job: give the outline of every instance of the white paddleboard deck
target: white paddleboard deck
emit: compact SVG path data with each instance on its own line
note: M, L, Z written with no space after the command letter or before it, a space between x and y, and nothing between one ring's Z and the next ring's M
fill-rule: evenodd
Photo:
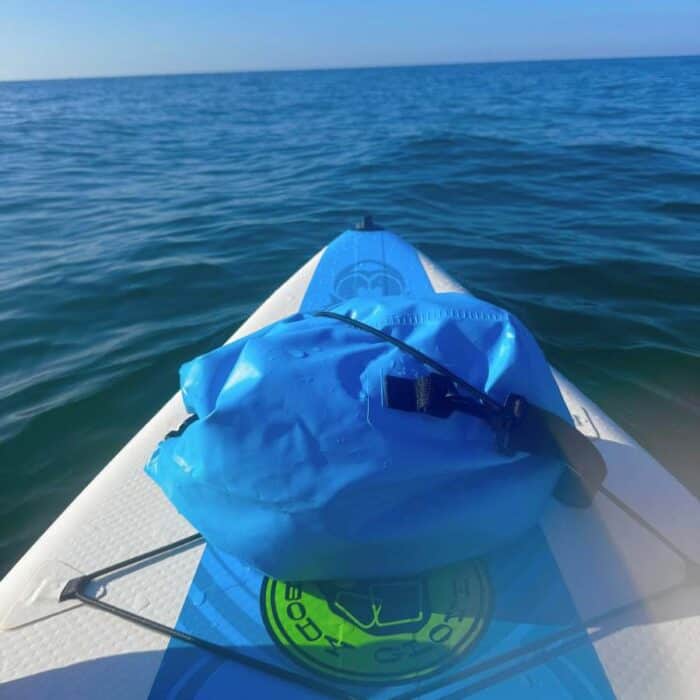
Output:
M224 577L230 618L214 623L218 640L268 662L323 680L359 697L460 696L700 698L700 577L693 563L700 561L700 504L693 495L562 376L554 374L579 429L594 440L609 467L605 487L643 519L643 523L602 493L588 510L572 510L553 501L542 520L538 556L547 556L564 592L554 593L543 584L541 596L515 612L504 601L517 595L519 576L531 596L538 585L525 563L503 562L490 563L488 602L479 613L478 635L429 667L410 679L411 659L387 656L386 638L376 637L384 681L372 677L371 662L354 683L348 683L351 660L326 668L287 649L266 614L259 575L240 566L235 585ZM305 697L312 691L213 656L210 652L173 644L170 638L75 601L58 602L66 581L182 538L194 532L142 470L159 441L186 419L180 395L174 396L98 475L0 582L0 698L77 698L217 697L233 682L246 695ZM348 233L327 246L285 283L234 333L233 340L304 308L319 307L364 291L375 294L466 291L434 264L388 232ZM210 616L212 592L219 581L202 582L206 546L202 543L107 577L91 589L100 599L172 627L197 632L197 615ZM547 596L564 596L572 619L548 619ZM554 642L540 634L558 632Z

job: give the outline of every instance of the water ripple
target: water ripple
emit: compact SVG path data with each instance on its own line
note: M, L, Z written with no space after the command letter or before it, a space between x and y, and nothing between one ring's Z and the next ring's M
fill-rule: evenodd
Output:
M222 342L250 311L327 240L369 210L422 248L477 293L512 309L534 330L551 359L678 475L699 490L700 343L700 60L694 58L630 61L538 63L0 84L0 401L0 575L176 388L178 364Z

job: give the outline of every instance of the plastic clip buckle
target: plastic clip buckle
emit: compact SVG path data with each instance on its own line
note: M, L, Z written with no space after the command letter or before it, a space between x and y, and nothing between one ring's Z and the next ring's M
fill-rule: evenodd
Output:
M516 394L509 394L506 399L504 406L498 417L499 418L497 432L497 446L500 451L507 453L511 451L510 447L511 441L511 432L522 420L527 410L528 404L527 400L523 396Z

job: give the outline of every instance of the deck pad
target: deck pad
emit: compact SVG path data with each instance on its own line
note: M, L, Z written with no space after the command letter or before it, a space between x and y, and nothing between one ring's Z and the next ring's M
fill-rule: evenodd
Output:
M699 501L571 384L554 373L578 428L595 440L610 469L605 486L649 521L647 527L601 494L588 511L571 510L553 501L540 523L526 537L477 561L467 561L407 579L305 583L271 580L232 557L201 544L150 563L122 570L100 581L103 600L330 686L351 696L383 700L399 698L519 698L700 697L700 569L693 561L700 560L700 510ZM180 398L174 396L96 478L0 583L0 696L15 698L122 698L315 697L316 691L158 634L101 611L55 600L62 577L92 571L182 538L193 531L142 470L159 441L187 416ZM236 339L295 312L320 310L352 296L400 294L414 298L432 291L466 291L402 239L388 232L349 232L333 241L272 295L235 334Z

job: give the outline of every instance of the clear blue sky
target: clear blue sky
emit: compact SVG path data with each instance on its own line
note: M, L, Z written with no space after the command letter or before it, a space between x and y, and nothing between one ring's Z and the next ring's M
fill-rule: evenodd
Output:
M211 0L125 0L119 3L102 0L0 0L0 80L60 77L270 69L590 57L700 54L700 0Z

